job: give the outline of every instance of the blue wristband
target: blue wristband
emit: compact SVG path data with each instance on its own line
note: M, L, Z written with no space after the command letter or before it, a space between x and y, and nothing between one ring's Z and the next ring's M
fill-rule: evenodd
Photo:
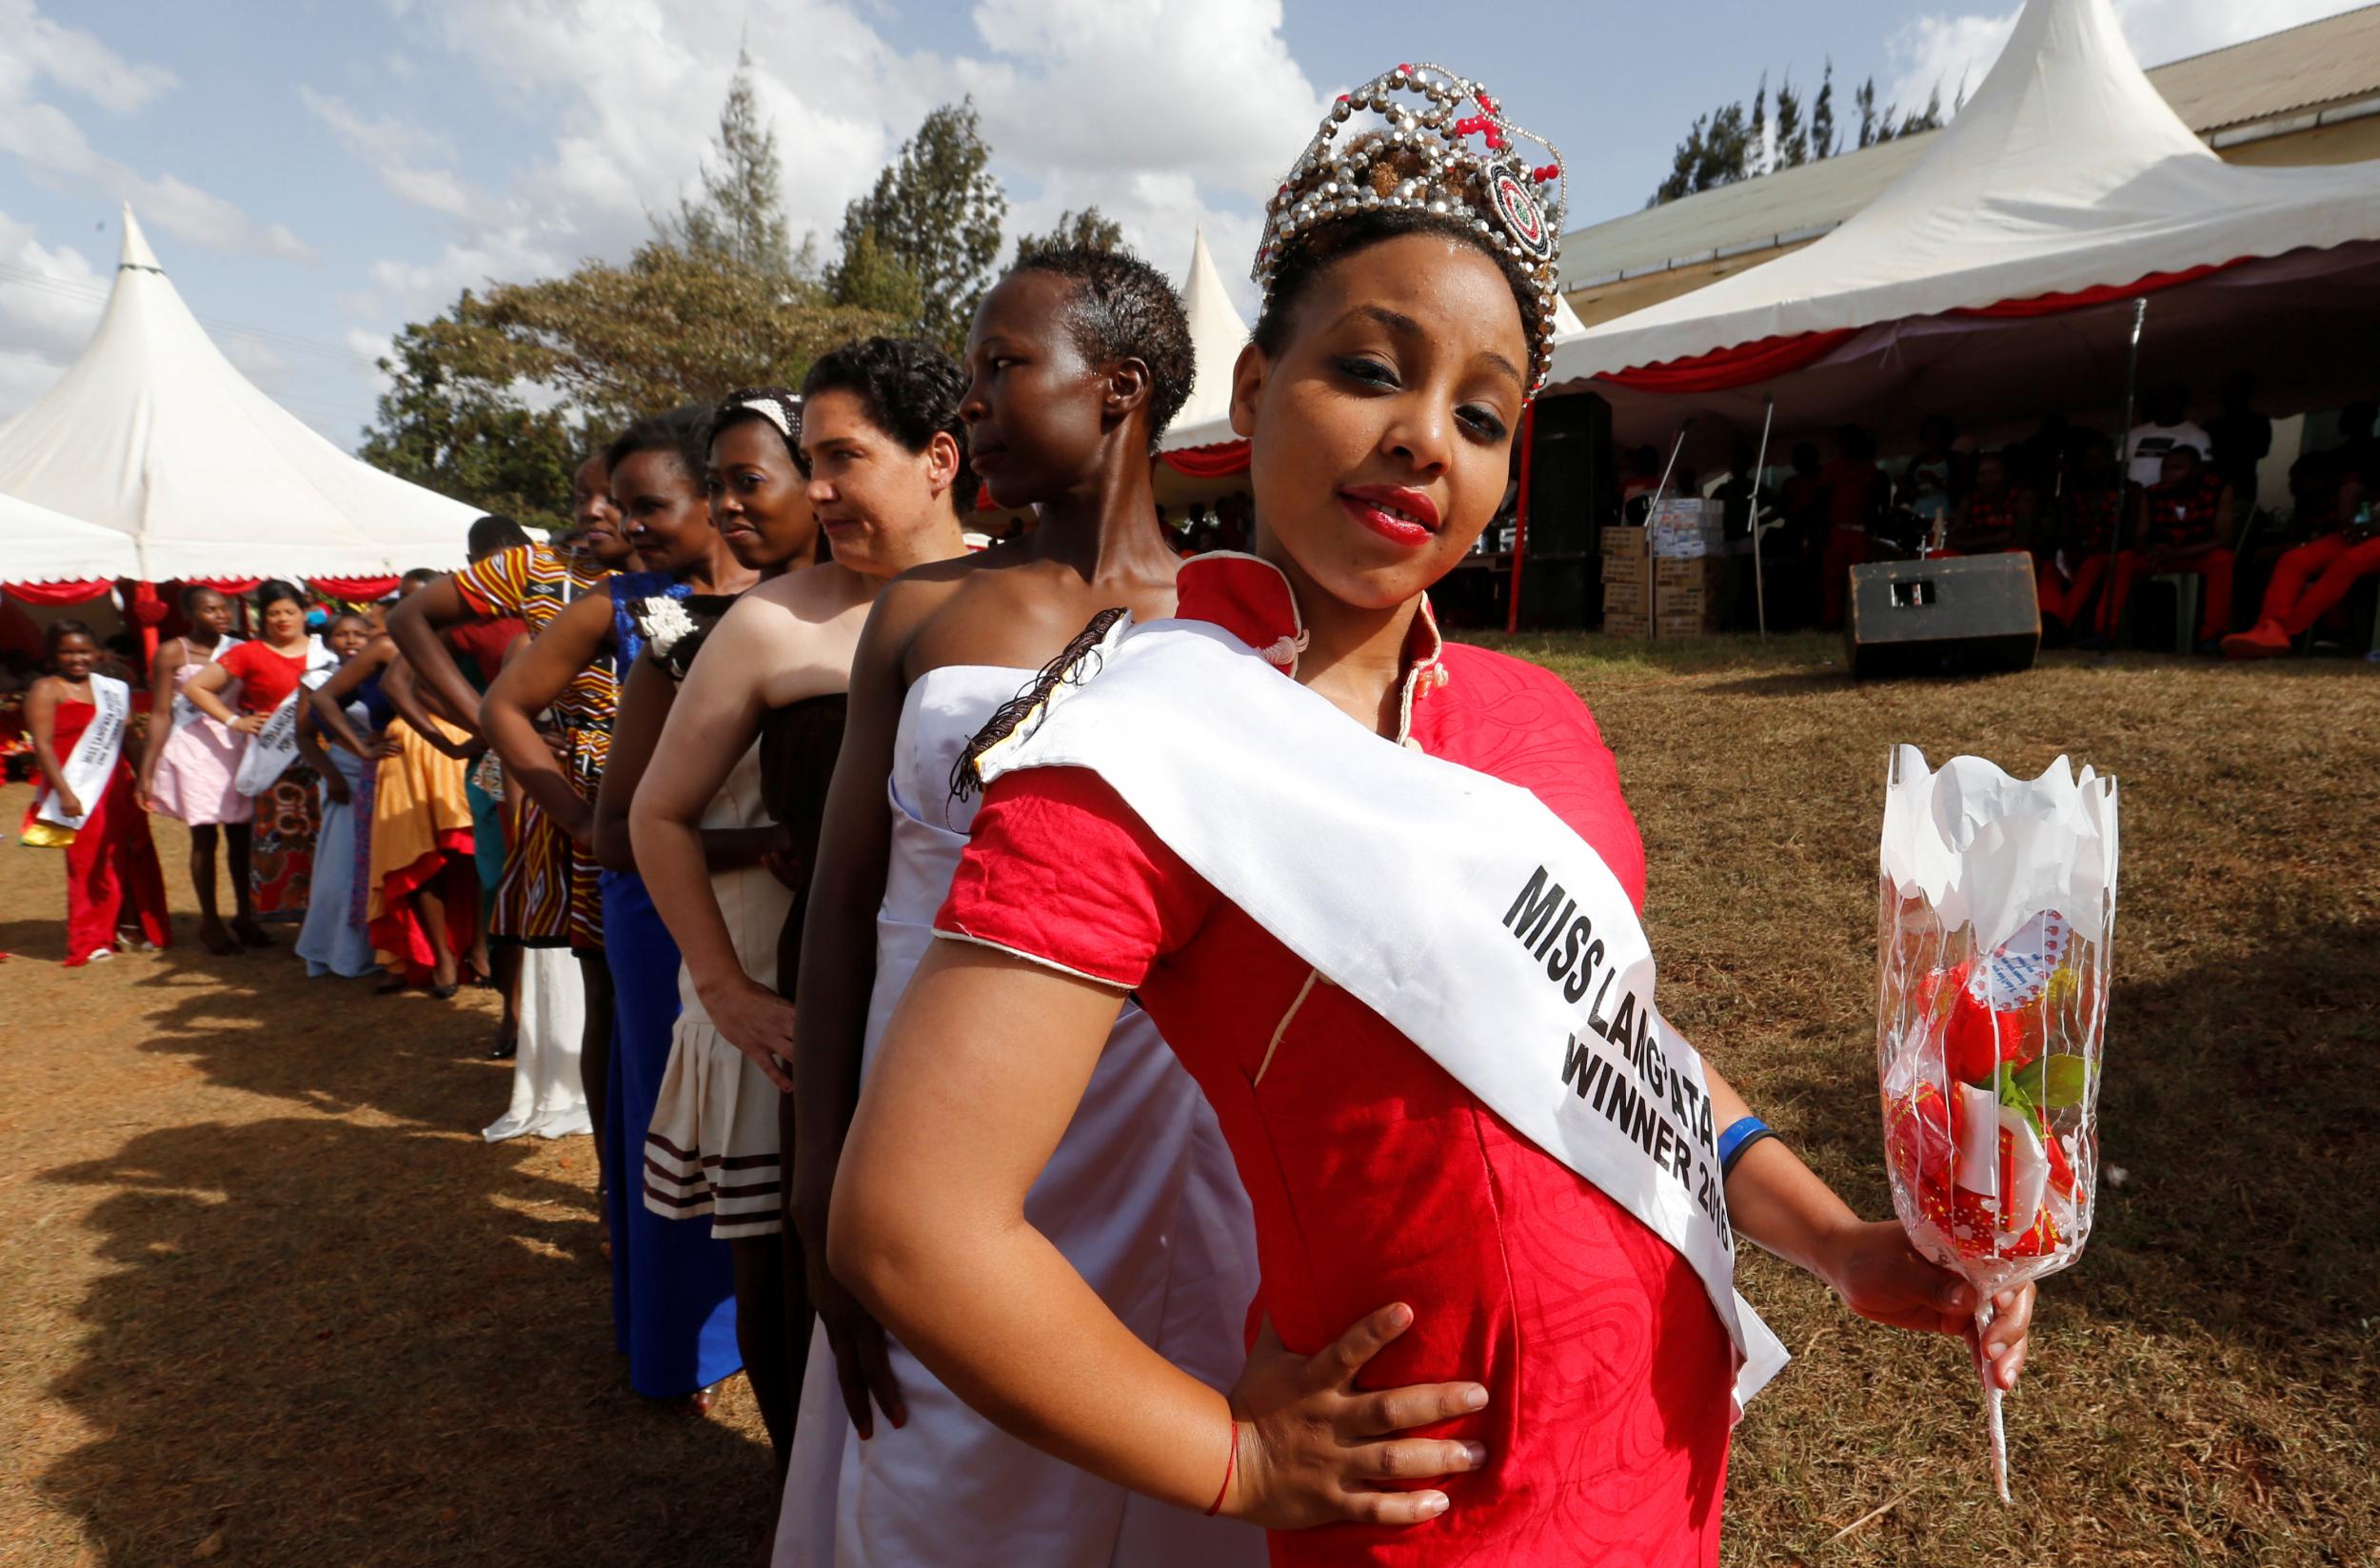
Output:
M1717 1151L1723 1181L1749 1147L1763 1139L1777 1136L1765 1122L1753 1116L1745 1116L1727 1127L1718 1138Z

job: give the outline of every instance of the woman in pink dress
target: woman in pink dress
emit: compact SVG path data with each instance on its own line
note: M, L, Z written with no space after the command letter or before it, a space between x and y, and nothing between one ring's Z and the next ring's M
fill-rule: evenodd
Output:
M240 642L229 635L233 608L228 597L212 587L190 586L181 594L181 609L189 630L159 645L149 676L152 705L137 791L143 808L182 820L190 829L189 867L202 919L200 940L208 952L225 956L241 950L239 932L261 931L255 921L250 889L251 802L233 785L242 742L229 727L199 711L183 694L184 684ZM218 837L228 845L236 918L228 929L220 915L216 888Z
M1107 611L980 736L951 780L962 795L990 780L927 955L897 1007L861 1095L835 1187L827 1254L838 1276L953 1390L1023 1439L1150 1497L1266 1524L1276 1565L1714 1565L1732 1419L1783 1355L1731 1286L1739 1236L1816 1274L1858 1314L1915 1330L1966 1331L1973 1291L1916 1254L1896 1222L1862 1223L1655 1012L1642 845L1593 718L1560 679L1514 658L1440 643L1424 591L1465 558L1501 499L1526 405L1544 380L1557 298L1558 159L1537 163L1483 88L1433 68L1397 68L1343 98L1276 199L1257 270L1265 305L1232 381L1232 422L1251 442L1258 554L1194 559L1180 570L1176 619L1135 625ZM1125 998L1141 1005L1211 1101L1254 1207L1261 1277L1259 1348L1230 1394L1201 1384L1137 1340L1031 1222L1022 1201L1068 1122ZM1984 1350L2001 1386L2014 1382L2033 1298L2005 1292ZM1357 111L1385 112L1386 129L1340 143L1339 129Z

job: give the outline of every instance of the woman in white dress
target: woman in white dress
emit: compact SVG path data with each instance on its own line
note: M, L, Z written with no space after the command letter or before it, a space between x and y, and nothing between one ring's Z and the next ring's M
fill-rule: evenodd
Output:
M1121 603L1146 616L1171 612L1175 561L1157 526L1148 453L1189 392L1196 366L1179 299L1158 272L1131 257L1070 248L1024 261L985 296L969 343L969 370L891 379L874 395L878 422L915 451L932 438L972 449L970 466L1005 508L1038 507L1038 524L1024 539L907 573L880 595L852 666L848 727L828 799L794 1016L763 1015L747 1042L797 1062L794 1207L819 1317L777 1539L779 1568L1002 1562L1047 1568L1200 1568L1259 1561L1263 1545L1253 1529L1168 1510L1029 1448L978 1416L878 1327L825 1270L823 1253L833 1176L864 1064L923 949L963 844L973 804L952 798L952 766L975 732L1099 611ZM1237 1372L1255 1271L1249 1210L1208 1105L1146 1019L1129 1010L1118 1023L1080 1110L1029 1201L1034 1221L1124 1322L1168 1358L1226 1384ZM814 499L831 532L840 502L813 440Z
M827 356L815 375L823 389L814 407L775 388L731 394L713 425L709 486L714 522L724 530L817 526L798 454L804 430L814 430L827 485L842 471L841 454L869 442L904 499L882 510L845 506L835 513L834 559L761 584L739 598L701 643L706 656L693 660L690 636L666 652L664 664L687 670L656 750L668 761L641 779L630 814L637 865L683 956L681 1016L643 1154L645 1202L658 1214L707 1222L736 1252L738 1341L782 1470L789 1449L813 1317L783 1240L783 1062L764 1051L744 1055L729 1036L754 1009L782 1011L792 992L808 871L815 860L825 784L840 741L851 660L872 602L887 579L913 566L964 553L951 497L960 474L956 445L936 456L907 453L872 424L858 392L837 384L842 367L914 351L863 343ZM774 828L783 838L764 864L724 869L708 863L704 834L717 828Z

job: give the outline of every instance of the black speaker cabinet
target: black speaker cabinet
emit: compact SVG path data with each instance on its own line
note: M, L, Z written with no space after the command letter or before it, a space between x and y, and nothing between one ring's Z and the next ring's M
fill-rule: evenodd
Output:
M2031 667L2037 654L2041 628L2032 558L2021 554L2004 554L1887 562L1852 567L1845 626L1849 663L1854 678L2015 671Z

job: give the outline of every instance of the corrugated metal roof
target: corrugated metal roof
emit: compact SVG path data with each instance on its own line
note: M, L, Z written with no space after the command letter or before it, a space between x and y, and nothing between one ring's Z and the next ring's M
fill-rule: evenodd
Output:
M2373 5L2159 67L2147 74L2186 124L2202 134L2380 91L2380 5Z
M1564 288L1688 265L1815 236L1859 210L1923 152L1933 133L1922 134L1717 189L1573 231L1563 239L1562 270ZM2151 69L2147 76L2185 122L2202 135L2380 92L2380 3Z

